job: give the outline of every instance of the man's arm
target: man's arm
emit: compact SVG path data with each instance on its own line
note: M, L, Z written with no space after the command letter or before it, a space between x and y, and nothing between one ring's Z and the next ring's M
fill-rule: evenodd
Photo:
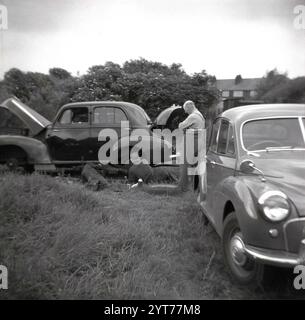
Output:
M186 129L192 125L193 123L193 116L192 114L188 116L184 121L179 124L178 128L181 129Z

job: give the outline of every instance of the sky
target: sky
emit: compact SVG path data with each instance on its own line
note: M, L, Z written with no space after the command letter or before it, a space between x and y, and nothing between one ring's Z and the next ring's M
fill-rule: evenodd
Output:
M157 61L169 65L173 63L181 63L184 70L190 74L204 70L220 79L233 78L240 73L244 78L261 77L269 70L276 68L292 77L305 75L305 30L295 28L293 23L296 16L293 10L296 5L305 5L305 0L0 0L0 4L5 5L8 10L8 30L0 30L0 78L11 68L15 67L25 71L48 72L49 68L56 67L64 68L73 74L84 74L90 66L104 64L107 60L121 64L128 60L142 57L148 60Z

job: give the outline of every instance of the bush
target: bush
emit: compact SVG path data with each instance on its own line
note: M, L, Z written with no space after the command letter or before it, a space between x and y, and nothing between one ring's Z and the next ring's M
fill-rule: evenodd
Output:
M152 118L156 117L162 110L174 104L182 104L187 100L194 100L198 108L205 114L218 97L218 92L215 87L215 78L208 75L205 71L191 75L186 74L181 65L175 64L169 66L143 59L127 61L122 66L108 61L104 65L92 66L85 75L78 77L72 77L68 71L58 68L51 68L48 75L40 73L24 72L15 68L10 70L5 74L4 79L0 84L0 102L12 95L16 96L46 117L51 120L60 106L70 102L105 100L121 100L138 104L145 109Z

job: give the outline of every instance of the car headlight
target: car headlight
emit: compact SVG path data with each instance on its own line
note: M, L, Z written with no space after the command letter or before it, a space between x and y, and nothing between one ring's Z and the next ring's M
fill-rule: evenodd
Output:
M262 194L258 200L258 202L260 205L266 218L271 221L276 222L284 220L289 215L290 211L290 205L288 201L288 197L283 192L279 191L268 191L263 194Z

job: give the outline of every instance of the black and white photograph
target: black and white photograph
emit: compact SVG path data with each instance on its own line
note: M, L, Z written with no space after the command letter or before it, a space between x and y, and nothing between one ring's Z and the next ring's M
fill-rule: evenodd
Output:
M199 316L204 314L202 302L208 300L305 300L305 0L0 0L0 300L100 300L109 302L99 312L105 316Z

